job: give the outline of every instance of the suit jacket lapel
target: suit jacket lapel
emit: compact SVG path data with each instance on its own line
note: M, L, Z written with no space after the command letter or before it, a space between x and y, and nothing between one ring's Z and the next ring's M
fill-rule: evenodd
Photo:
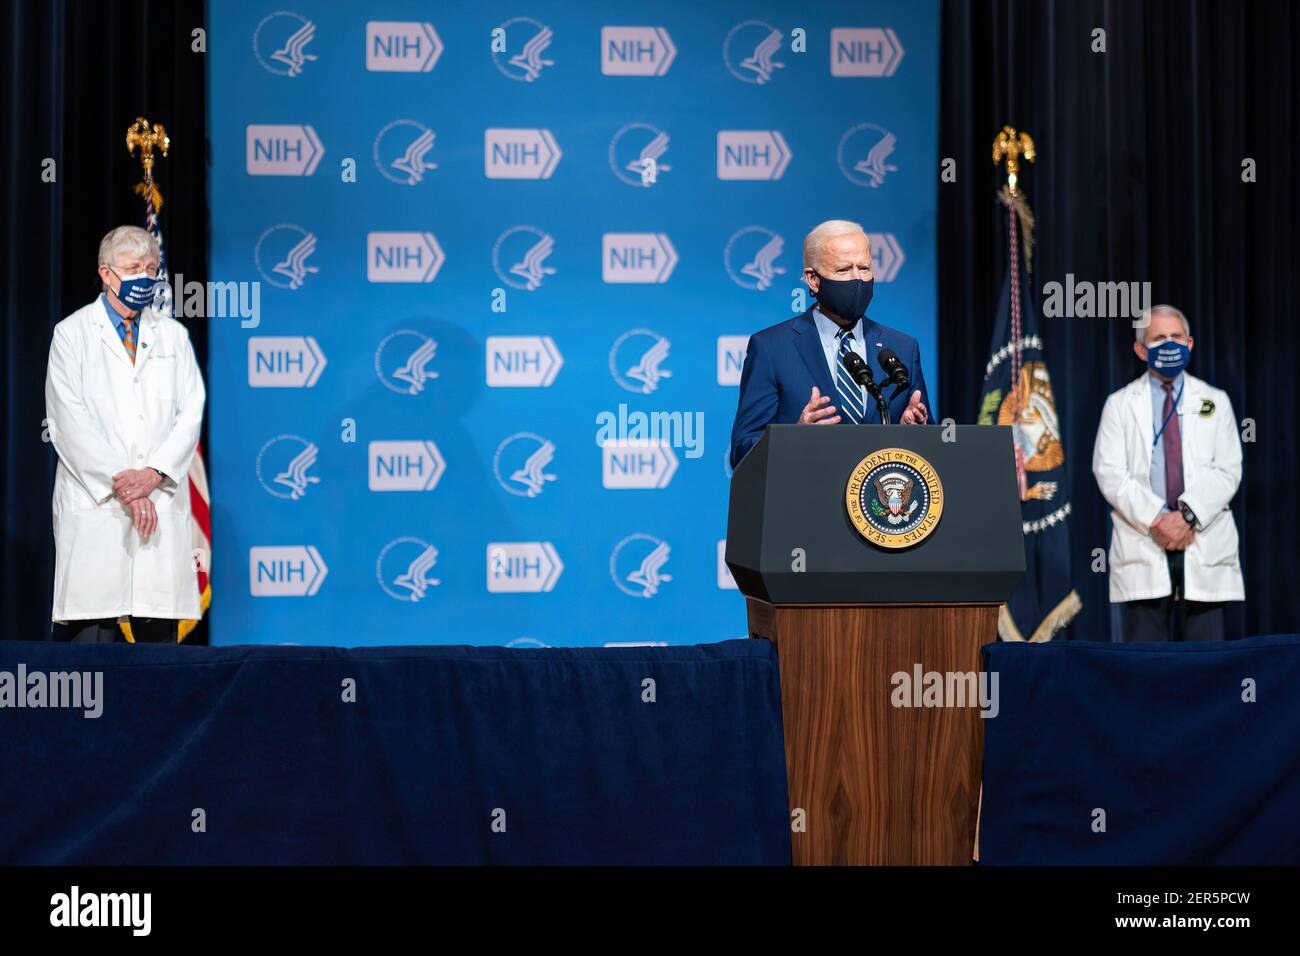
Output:
M804 362L821 394L831 396L833 404L838 404L836 393L820 338L813 320L811 308L798 318L792 325L796 349ZM801 396L801 402L806 403L809 396Z
M878 354L883 345L880 335L880 330L873 321L864 317L861 328L865 360L884 396L886 403L890 402L888 390L894 387L884 378L884 374L879 365ZM866 413L863 424L881 424L881 419L874 399L869 394L865 396Z

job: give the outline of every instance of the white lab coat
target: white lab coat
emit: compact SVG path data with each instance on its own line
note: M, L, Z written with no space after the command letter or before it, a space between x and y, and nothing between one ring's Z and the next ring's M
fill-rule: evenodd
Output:
M1184 556L1185 597L1191 601L1212 602L1244 599L1244 588L1238 553L1238 532L1229 505L1241 481L1242 451L1233 409L1226 393L1185 372L1183 393L1179 407L1185 491L1181 499L1197 516L1196 533ZM1147 372L1138 379L1109 396L1104 408L1094 450L1093 471L1101 491L1112 508L1113 528L1109 552L1109 601L1123 602L1168 596L1173 591L1165 552L1150 536L1149 529L1165 503L1153 492L1150 478L1153 443L1153 404Z
M58 323L53 333L45 387L47 427L58 457L53 497L56 562L52 617L55 622L116 617L126 614L167 619L198 619L200 608L192 541L188 472L199 438L206 393L186 329L178 322L147 308L138 315L137 356L133 365L102 300L98 298ZM156 531L144 542L133 526L129 510L113 495L112 476L124 469L154 467L168 477L149 495L159 516Z

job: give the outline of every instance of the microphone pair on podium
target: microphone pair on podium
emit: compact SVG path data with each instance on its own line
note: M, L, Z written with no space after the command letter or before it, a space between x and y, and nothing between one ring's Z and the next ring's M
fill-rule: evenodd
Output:
M869 392L874 399L883 424L890 424L888 408L880 387L875 381L870 366L861 356L854 352L849 351L844 354L842 362L852 378ZM895 384L896 388L890 398L890 402L910 387L910 379L906 368L892 349L884 348L879 351L877 358L887 381Z

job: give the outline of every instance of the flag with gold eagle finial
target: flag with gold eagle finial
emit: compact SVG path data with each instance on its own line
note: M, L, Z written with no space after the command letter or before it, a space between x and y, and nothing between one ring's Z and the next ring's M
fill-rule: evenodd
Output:
M207 612L211 600L211 585L209 575L211 547L211 525L208 483L201 445L196 448L188 476L191 511L191 536L198 590L200 595L200 615ZM169 317L173 316L173 293L168 278L166 253L154 198L158 195L155 188L144 193L146 206L145 227L157 240L159 249L159 265L157 275L160 281L153 308ZM181 620L177 629L180 642L198 626L198 620Z
M1039 309L1035 307L1030 273L1033 217L1022 193L1012 193L1004 186L999 198L1006 215L1009 249L1007 274L1001 292L990 357L986 368L978 424L1010 425L1012 431L1025 546L1026 570L1010 600L1000 609L999 634L1002 640L1047 642L1081 610L1081 602L1071 583L1069 524L1070 506L1065 465L1065 446L1040 332Z

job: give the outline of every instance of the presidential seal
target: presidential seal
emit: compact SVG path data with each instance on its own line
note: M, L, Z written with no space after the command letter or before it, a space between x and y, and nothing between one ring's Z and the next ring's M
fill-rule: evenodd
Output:
M846 507L853 525L862 536L872 543L888 549L900 549L915 545L929 536L938 524L943 510L942 484L934 468L923 457L904 449L887 447L862 459L850 474L846 488Z

